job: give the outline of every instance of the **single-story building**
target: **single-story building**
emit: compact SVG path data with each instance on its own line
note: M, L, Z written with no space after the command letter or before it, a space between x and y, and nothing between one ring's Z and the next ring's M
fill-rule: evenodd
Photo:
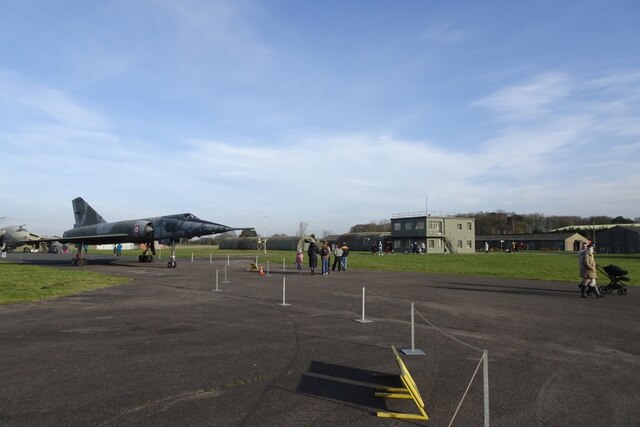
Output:
M597 252L602 253L640 253L640 228L631 226L621 225L619 226L615 226L604 230L596 231L596 236L595 243Z
M479 235L475 236L476 246L479 250L483 250L486 241L489 246L489 250L496 250L511 251L515 248L517 250L545 250L568 251L575 251L579 250L580 244L589 242L590 241L579 233L542 233L538 234L507 234Z

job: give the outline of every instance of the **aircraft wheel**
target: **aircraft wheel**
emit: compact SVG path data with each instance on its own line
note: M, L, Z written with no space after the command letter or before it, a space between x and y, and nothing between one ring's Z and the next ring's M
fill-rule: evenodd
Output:
M175 261L170 261L167 263L167 267L170 268L176 268L177 264Z
M151 255L147 256L147 261L145 262L151 263L153 261L153 257L154 256Z
M88 262L88 260L84 258L81 259L81 264L82 266L86 266Z
M71 262L71 265L75 267L76 266L78 265L78 260L77 258L73 258Z
M143 255L139 255L138 257L138 261L141 263L145 261L143 261L143 258L144 260Z

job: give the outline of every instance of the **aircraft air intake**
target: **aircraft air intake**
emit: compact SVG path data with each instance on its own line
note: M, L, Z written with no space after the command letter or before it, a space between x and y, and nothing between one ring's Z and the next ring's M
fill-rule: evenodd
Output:
M137 236L152 236L154 230L152 226L152 223L145 221L138 221L134 224L133 229L133 234Z

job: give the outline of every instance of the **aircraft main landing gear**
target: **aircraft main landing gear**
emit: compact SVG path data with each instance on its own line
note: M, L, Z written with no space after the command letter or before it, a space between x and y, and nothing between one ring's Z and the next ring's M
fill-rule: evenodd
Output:
M167 264L168 269L169 268L175 268L177 267L176 256L176 242L171 241L168 245L171 251L170 259Z
M153 242L146 244L145 249L141 255L139 255L138 260L141 263L149 263L153 262L153 255L156 255L155 254L155 249L153 245ZM148 252L151 248L152 255L147 254L149 253Z
M87 259L82 256L83 254L83 250L84 244L79 244L78 247L78 251L75 257L72 259L71 264L73 267L77 267L86 266L87 264Z
M75 267L85 266L87 265L87 261L85 258L77 257L75 258L73 258L71 262L71 265Z

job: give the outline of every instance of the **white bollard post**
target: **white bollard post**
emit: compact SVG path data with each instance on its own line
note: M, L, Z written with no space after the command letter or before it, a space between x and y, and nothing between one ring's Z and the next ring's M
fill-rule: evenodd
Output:
M360 319L354 319L354 321L361 323L372 323L373 321L365 319L365 287L363 287L362 290L362 318Z
M221 290L219 288L219 284L218 286L219 280L219 271L220 270L216 269L215 282L216 283L215 288L213 291L214 292L221 292Z
M194 254L192 251L191 260L192 264L194 261Z
M212 262L212 253L210 253L210 265Z
M286 257L283 257L283 270L282 270L284 274L286 271Z
M267 269L266 276L269 277L270 275L270 261L267 261Z
M227 266L231 265L230 264L230 254L228 254L227 259Z
M489 406L489 382L488 359L488 351L484 349L483 354L483 382L484 404L484 427L490 427Z
M227 271L228 269L226 265L224 268L224 281L221 283L230 283L230 282L227 278Z
M282 303L278 305L284 306L288 306L291 304L286 303L286 277L283 277L282 299Z
M406 355L425 355L425 354L422 350L416 349L415 348L415 328L414 307L414 303L412 303L411 306L411 349L406 349L400 350Z

